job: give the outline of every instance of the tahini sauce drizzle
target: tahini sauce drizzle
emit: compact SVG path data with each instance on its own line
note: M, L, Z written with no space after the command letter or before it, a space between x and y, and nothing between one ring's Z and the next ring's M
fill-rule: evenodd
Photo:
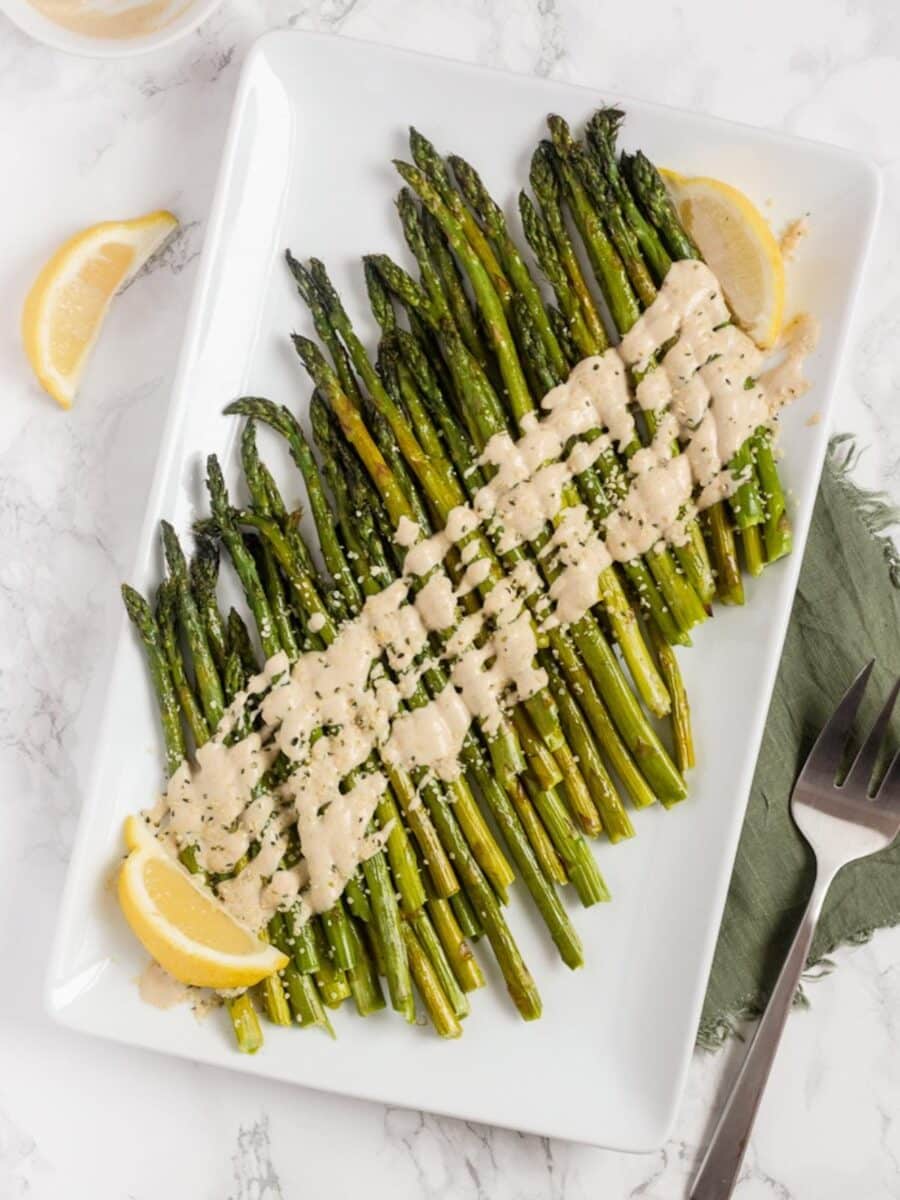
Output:
M247 863L217 891L236 917L260 929L275 910L299 903L304 914L330 909L358 864L381 847L388 830L374 831L373 819L387 779L371 762L375 750L386 764L453 779L464 739L474 719L489 735L496 731L508 707L547 686L546 674L535 664L537 641L525 600L544 588L534 564L527 559L485 591L480 609L460 618L458 599L486 583L491 569L471 535L486 524L502 552L523 545L554 526L540 554L556 566L545 627L578 621L597 601L597 576L614 561L628 561L661 542L679 544L695 511L730 493L735 484L727 465L749 435L775 419L780 407L806 390L801 364L816 343L816 326L806 317L790 327L779 362L765 370L761 351L731 322L718 280L702 262L673 263L656 299L616 348L582 361L524 422L519 439L500 433L487 444L481 460L495 471L471 503L451 510L445 529L426 538L415 522L403 517L394 537L405 548L404 577L368 599L359 617L345 624L327 650L304 653L291 668L284 655L275 655L228 711L212 739L177 770L153 816L162 836L180 848L192 846L203 870L220 875ZM635 439L634 405L656 414L657 430L651 444L631 455L629 491L599 534L583 504L563 506L563 490L612 443L622 450ZM404 708L437 646L451 681L428 705L408 711ZM441 564L452 547L458 547L465 574L454 589ZM267 787L270 770L280 760L290 768L277 787Z
M191 6L194 0L28 0L31 6L52 22L76 33L99 38L128 39L150 34L166 27Z
M430 662L429 630L455 624L457 597L483 580L487 564L472 560L458 589L444 587L439 573L413 596L410 579L398 580L367 600L358 617L344 624L328 648L303 653L291 667L284 653L275 655L230 706L212 738L178 768L150 818L173 852L190 846L201 869L212 875L234 874L216 884L217 895L237 920L261 930L274 912L299 903L301 917L331 909L358 865L381 847L390 830L373 831L375 812L388 780L370 761L377 750L386 764L430 771L447 780L459 773L458 755L474 718L490 733L497 728L506 709L546 685L546 673L533 665L537 641L519 594L520 580L499 580L488 614L497 628L486 635L482 622L468 626L468 635L444 650L453 682L428 704L407 712L401 706ZM461 513L453 531L462 538L472 529L472 516ZM272 786L272 769L278 761L289 766L282 781ZM237 738L250 712L256 727ZM293 865L284 865L293 848Z
M683 544L694 513L732 494L741 481L728 468L737 451L757 429L773 424L781 407L807 390L801 365L816 343L818 328L810 318L801 318L788 330L777 364L766 369L763 353L731 320L723 292L713 272L701 261L674 262L656 298L615 349L585 359L542 400L541 412L527 415L517 440L503 431L489 440L479 461L495 470L492 479L476 493L470 508L490 531L500 554L537 539L551 521L556 528L541 553L559 568L549 591L554 607L543 627L579 620L597 600L596 578L612 561L627 562L659 544ZM623 451L636 439L635 406L656 417L656 432L650 444L630 455L628 492L599 534L581 505L563 507L564 489L611 444ZM405 562L408 573L432 571L455 540L449 529L417 542L402 528L397 539L410 548ZM459 510L453 510L458 524L466 524Z

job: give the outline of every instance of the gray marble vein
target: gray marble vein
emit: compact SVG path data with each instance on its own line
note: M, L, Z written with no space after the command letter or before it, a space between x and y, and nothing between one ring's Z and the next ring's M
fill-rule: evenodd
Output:
M241 1127L237 1140L237 1148L232 1157L235 1185L235 1190L229 1194L229 1200L282 1200L284 1194L273 1162L268 1120L264 1116L249 1127Z

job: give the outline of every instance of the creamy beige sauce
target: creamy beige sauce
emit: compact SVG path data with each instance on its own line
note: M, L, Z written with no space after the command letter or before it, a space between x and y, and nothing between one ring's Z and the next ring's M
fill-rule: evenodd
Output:
M803 363L816 346L820 335L819 321L809 314L800 314L789 323L783 335L778 361L761 375L760 382L768 398L770 409L774 412L804 394L810 385L803 375Z
M142 1001L164 1011L182 1004L189 1003L193 1013L198 1020L203 1020L215 1009L221 1006L222 997L211 989L194 987L183 984L167 972L156 961L150 960L135 981Z
M191 995L191 989L174 978L152 959L141 973L137 980L139 995L144 1002L161 1009L171 1008L187 1001Z
M561 514L559 522L552 536L541 552L542 556L550 557L562 569L551 585L550 595L555 607L542 625L547 628L577 620L594 605L597 599L598 577L612 562L612 556L604 540L597 532L586 506L580 504L567 507Z
M425 706L401 714L393 722L391 734L382 750L383 757L391 764L404 766L408 769L431 768L441 779L452 780L460 774L459 755L473 716L462 697L449 682L438 695Z
M631 560L659 544L681 544L693 514L736 486L727 465L743 442L807 387L801 369L818 336L814 321L801 317L792 324L772 365L730 319L720 286L708 266L694 261L673 264L658 296L617 348L585 360L524 421L518 439L500 433L486 445L481 462L494 473L469 504L452 509L445 529L426 538L414 520L402 518L394 535L404 555L404 577L368 599L358 617L345 623L327 648L302 654L293 665L277 654L228 709L213 738L177 770L153 816L160 836L175 851L191 846L203 871L215 875L236 873L216 890L236 918L261 929L274 911L298 904L304 914L329 910L360 863L382 846L388 830L373 833L375 812L388 780L371 762L376 751L385 765L450 780L458 775L460 752L473 720L489 735L496 732L509 708L547 686L547 675L537 663L537 635L529 603L537 606L544 628L576 622L598 599L598 578L611 563ZM634 410L654 413L656 432L649 445L631 454L627 494L599 532L586 507L571 500L571 483L608 445L631 446L636 433ZM540 550L552 580L548 592L533 561L525 559L506 575L494 580L482 529L505 552L551 531ZM411 711L404 708L426 669L440 660L450 681L437 697ZM263 785L268 771L283 755L292 769L271 794ZM479 609L461 616L459 601L477 588L483 592ZM455 587L443 568L451 549L462 566Z
M607 546L612 557L620 561L648 552L659 540L675 545L683 544L686 537L686 518L692 512L691 501L694 481L689 454L675 452L678 427L674 415L667 413L662 418L650 445L636 452L629 463L633 478L628 493L620 507L606 521Z
M808 217L804 216L793 220L789 222L781 236L779 244L782 256L785 261L789 261L793 259L801 243L808 235L810 227Z
M195 0L27 0L31 6L52 22L76 33L96 38L131 39L159 31L170 24L190 7Z

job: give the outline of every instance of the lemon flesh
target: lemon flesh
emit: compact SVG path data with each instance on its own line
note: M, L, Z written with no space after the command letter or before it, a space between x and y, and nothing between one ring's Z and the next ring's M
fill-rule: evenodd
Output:
M46 263L28 293L22 313L22 335L27 357L42 386L64 408L70 407L112 299L177 228L178 221L170 212L158 211L130 221L105 222L89 228L69 239Z
M139 833L134 825L126 828L126 841L133 847L118 875L118 899L129 926L155 961L177 980L186 985L225 989L251 986L287 965L287 957L257 937L254 931L234 918L211 892L201 886L179 862L169 856L148 831Z
M785 296L785 278L783 257L778 242L764 217L746 195L731 185L708 177L686 178L668 170L664 176L684 226L722 286L726 299L737 322L762 349L770 349L777 341L783 325Z

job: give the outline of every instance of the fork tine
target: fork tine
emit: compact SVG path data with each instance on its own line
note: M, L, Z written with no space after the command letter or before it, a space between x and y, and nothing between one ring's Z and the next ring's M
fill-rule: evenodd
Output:
M873 658L862 669L851 684L813 745L798 779L797 785L823 782L822 777L829 783L833 783L843 757L845 746L875 662Z
M898 679L891 691L886 702L874 724L870 733L855 757L842 786L851 785L868 793L881 747L887 733L895 703L900 687L900 679Z
M882 781L873 799L875 803L884 803L891 811L900 814L900 767L900 749L894 755Z

